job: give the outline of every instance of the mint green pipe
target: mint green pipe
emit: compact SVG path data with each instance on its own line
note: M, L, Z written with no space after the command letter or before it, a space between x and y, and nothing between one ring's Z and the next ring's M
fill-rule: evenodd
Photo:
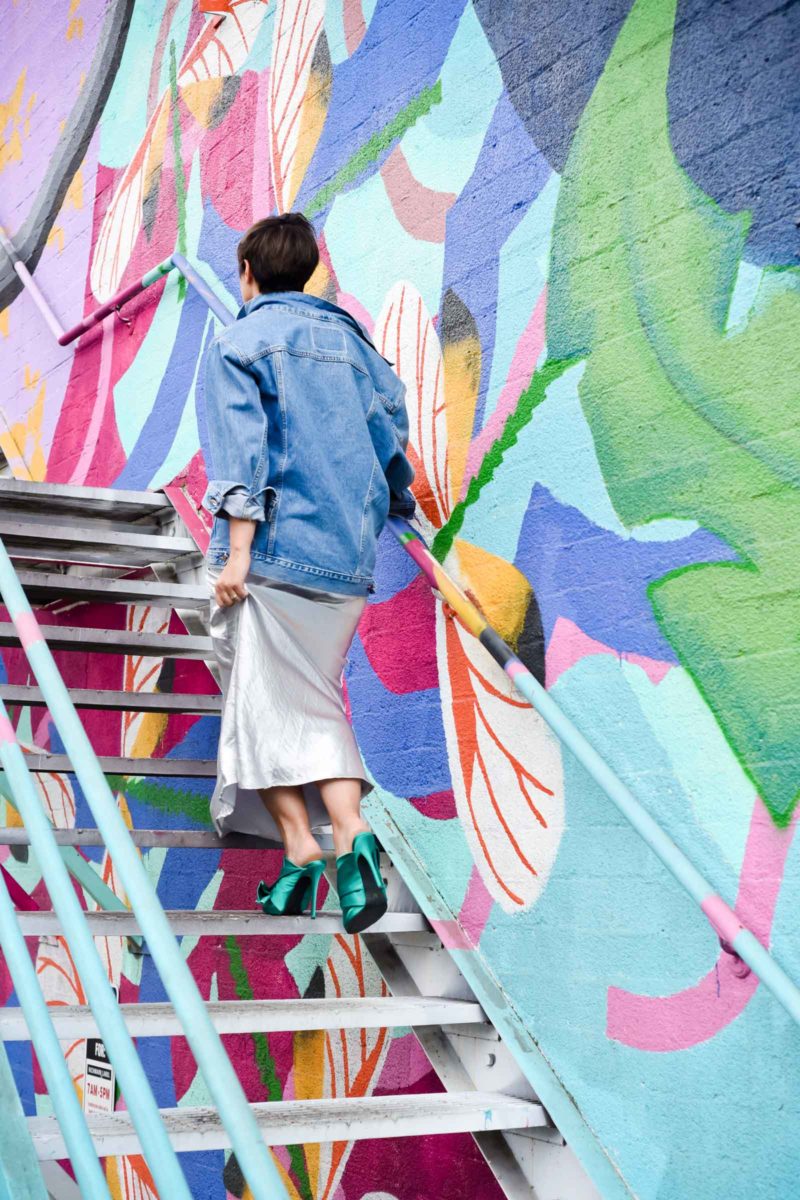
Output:
M102 1170L60 1045L4 880L0 875L0 941L18 999L27 1023L33 1045L63 1134L81 1193L85 1200L111 1200L105 1176Z
M189 1190L161 1119L159 1109L124 1021L54 836L52 828L41 804L4 704L0 699L0 763L5 771L42 872L54 909L58 915L85 992L111 1060L115 1066L133 1123L160 1194L179 1200L191 1200ZM0 566L8 555L0 542Z
M126 826L37 621L25 595L4 545L0 542L0 593L11 617L64 746L138 921L143 935L228 1134L239 1165L255 1200L289 1200L280 1174L261 1137L256 1121L231 1063L217 1033ZM164 1200L180 1200L189 1193L181 1176L181 1190L175 1191L156 1181ZM154 1161L145 1153L154 1176L163 1163ZM67 872L57 850L54 856L65 879ZM40 862L47 878L46 866L40 855ZM114 999L106 980L106 992ZM49 839L56 850L51 830Z

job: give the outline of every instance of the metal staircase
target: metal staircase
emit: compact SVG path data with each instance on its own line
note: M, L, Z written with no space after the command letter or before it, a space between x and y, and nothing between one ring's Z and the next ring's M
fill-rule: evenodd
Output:
M592 1200L597 1194L436 932L411 896L408 865L384 858L391 902L386 916L361 937L385 981L387 994L373 997L207 1002L206 1012L217 1034L412 1027L446 1090L425 1095L284 1101L249 1105L260 1134L267 1146L470 1131L509 1200ZM165 495L0 480L0 535L31 605L57 607L62 615L74 605L147 603L172 608L181 618L187 634L157 634L43 624L51 651L208 659L212 642L204 631L208 601L200 553ZM254 908L242 911L167 911L169 926L175 936L322 935L342 932L339 915L326 910L313 921L306 917L267 918ZM144 693L83 687L69 690L75 708L214 715L220 709L219 694ZM184 1107L160 1111L172 1147L179 1152L232 1146L229 1129L216 1108ZM133 830L129 838L141 853L155 848L234 849L244 854L274 846L257 838L234 834L222 840L207 830ZM75 1196L73 1180L53 1168L71 1151L56 1115L28 1118L27 1128L51 1196ZM214 777L213 760L99 757L100 770L109 776ZM129 1111L86 1117L98 1157L146 1152ZM143 1003L118 1006L131 1037L181 1037L186 1027L171 1003ZM120 907L102 912L102 890L90 883L91 894L101 908L84 915L90 935L142 938L147 922ZM79 849L106 844L99 829L58 829L53 836L66 865L85 887L87 867ZM89 1005L56 1007L49 1011L58 1040L98 1035L98 1023ZM24 937L52 937L65 931L56 911L17 911L16 924ZM0 698L9 708L45 706L47 688L28 682L0 685ZM24 1007L0 1009L0 1037L4 1043L30 1039L29 1019ZM33 753L24 756L29 772L71 772L69 755ZM0 843L17 848L37 841L30 831L16 826L0 830ZM23 620L0 620L0 647L18 647ZM282 1195L272 1187L252 1188L254 1197ZM40 1193L10 1190L19 1199ZM325 851L332 867L333 853L329 839Z

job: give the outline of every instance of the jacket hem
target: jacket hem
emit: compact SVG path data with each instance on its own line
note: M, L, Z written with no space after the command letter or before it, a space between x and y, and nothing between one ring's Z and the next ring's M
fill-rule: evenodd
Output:
M257 553L251 553L250 569L252 573L281 582L303 586L315 590L351 595L365 596L374 590L372 577L334 572L306 564L297 563L270 555ZM229 551L210 548L206 556L207 564L223 567L228 560Z

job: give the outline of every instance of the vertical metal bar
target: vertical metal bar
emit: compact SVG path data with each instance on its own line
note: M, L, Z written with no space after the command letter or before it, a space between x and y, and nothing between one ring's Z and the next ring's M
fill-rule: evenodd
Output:
M116 1068L130 1113L158 1189L164 1197L191 1200L189 1190L161 1119L159 1109L125 1024L54 837L52 829L41 804L4 705L0 699L0 764L4 768L44 876L53 905L61 921L69 947L110 1057ZM0 560L8 555L0 542Z
M110 1194L74 1086L31 960L4 880L0 876L0 940L16 992L25 1017L53 1106L63 1134L82 1195L89 1200L110 1200Z
M442 568L418 533L402 518L390 518L387 525L435 589L469 630L483 645L510 678L516 688L542 717L701 909L723 944L728 945L746 962L796 1022L800 1025L800 990L753 934L741 924L733 909L715 893L711 885L685 854L654 819L493 628L472 602Z
M211 1021L197 987L111 793L94 752L6 550L0 540L0 591L89 805L141 927L142 933L227 1131L236 1157L255 1200L289 1200L281 1176L259 1133L256 1121L228 1056ZM66 877L62 861L56 852L55 859ZM184 1195L166 1189L164 1196Z
M48 1200L48 1195L42 1179L35 1150L13 1077L4 1044L0 1041L0 1200Z
M59 342L64 333L64 330L26 266L19 258L13 245L4 230L0 226L0 245L8 256L17 275L53 334Z

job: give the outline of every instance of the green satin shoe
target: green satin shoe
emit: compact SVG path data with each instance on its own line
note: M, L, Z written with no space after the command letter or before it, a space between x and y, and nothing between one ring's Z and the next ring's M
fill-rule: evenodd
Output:
M282 868L274 884L268 886L262 880L258 885L256 901L265 914L278 916L303 914L310 901L312 919L316 918L318 885L326 865L324 858L314 860L302 866L295 865L284 855Z
M386 886L380 871L378 844L373 833L364 831L358 834L354 838L351 852L336 859L337 881L336 885L341 907L344 927L347 933L359 933L380 919L387 910Z

